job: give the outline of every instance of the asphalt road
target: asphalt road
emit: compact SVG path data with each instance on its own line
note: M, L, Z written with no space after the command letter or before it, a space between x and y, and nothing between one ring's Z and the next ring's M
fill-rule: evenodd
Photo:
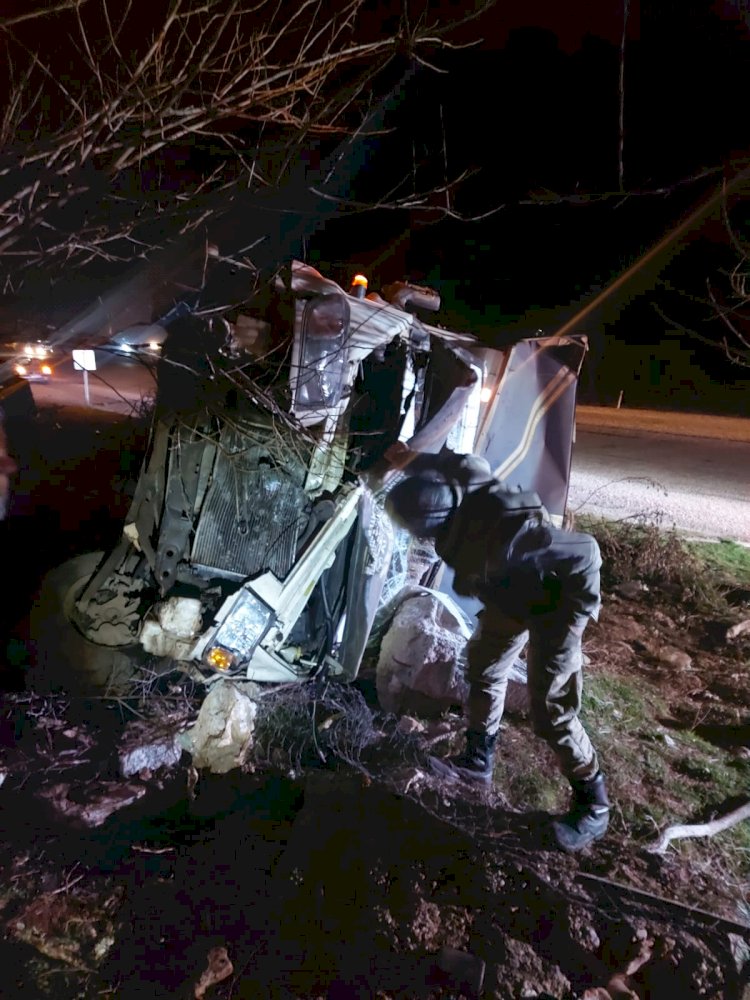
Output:
M146 363L135 358L123 357L106 351L95 351L97 369L88 373L88 396L90 403L86 402L84 373L74 369L72 360L58 360L53 362L54 374L47 383L32 382L32 390L38 406L90 405L96 409L129 414L142 405L145 398L154 393L155 382L150 370L151 358L146 359Z
M702 415L687 419L681 414L658 414L661 431L643 429L654 423L640 411L622 412L612 427L612 413L589 411L580 419L574 453L569 502L572 511L590 513L612 519L643 519L699 536L724 538L750 544L750 422ZM692 430L691 437L682 432Z
M641 518L696 535L726 538L750 544L750 420L693 415L579 407L569 502L570 509L614 519ZM147 367L137 360L96 352L98 370L89 376L89 397L94 407L127 414L154 390L154 380ZM52 382L32 386L38 405L85 405L82 372L73 370L72 361L57 364Z

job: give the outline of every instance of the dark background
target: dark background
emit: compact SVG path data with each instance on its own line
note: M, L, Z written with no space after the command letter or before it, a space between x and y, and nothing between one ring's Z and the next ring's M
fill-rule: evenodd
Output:
M373 288L403 278L437 287L444 302L438 322L474 332L490 343L557 330L699 206L750 165L750 118L746 112L750 18L750 0L538 0L530 2L501 1L445 35L454 48L435 47L432 68L423 67L400 89L385 130L367 139L363 166L345 170L338 216L327 202L309 212L302 243L284 251L303 257L346 286L355 270L365 270ZM750 183L714 205L714 209L574 325L589 336L591 347L581 382L581 398L590 403L642 405L749 414L750 364L731 364L721 344L725 329L709 299L708 286L724 302L750 216ZM229 172L241 170L238 159L219 142L196 142L169 149L115 180L111 211L126 219L144 203L173 198L138 234L155 245L168 244L179 227L176 195L222 162ZM68 266L53 278L26 271L23 309L45 303L39 329L63 322L118 281L125 268L98 257L82 268ZM354 37L396 33L402 12L440 26L472 14L472 5L445 0L404 0L403 5L369 0L357 15ZM39 21L27 21L12 36L41 53L52 74L74 80L83 62L64 34L40 33ZM274 126L262 128L229 122L236 147L248 157L283 160L297 140ZM282 188L273 219L250 206L236 221L228 243L251 246L259 230L283 232L296 192ZM311 175L341 137L310 136L295 151L288 173L300 168ZM167 0L154 0L127 23L134 45L164 13ZM351 123L369 100L379 102L390 84L385 72L353 103ZM75 231L82 208L74 201L53 220L61 231ZM352 87L352 71L343 69L335 91L336 100ZM620 177L620 68L624 98L622 173ZM2 14L25 10L20 0L4 0ZM53 100L46 110L52 131L58 109ZM435 190L449 183L450 198Z
M354 192L370 198L385 176L406 193L414 161L420 165L422 191L431 170L436 184L470 171L472 175L453 190L452 208L467 219L491 211L483 221L460 221L432 209L349 216L329 223L307 245L308 259L345 284L356 267L369 272L374 284L404 276L440 289L446 323L470 328L491 342L518 331L551 333L748 162L750 123L744 109L750 37L746 4L708 0L630 2L625 43L623 185L618 176L620 56L624 4L546 3L497 6L472 27L484 42L440 60L449 74L422 73L397 113L398 135L373 142L371 169L356 180ZM746 189L724 203L576 327L590 336L591 349L582 380L583 400L611 404L623 389L625 403L748 414L749 369L730 363L722 350L705 345L698 336L720 341L724 329L707 297L707 280L721 291L738 258L723 217L728 210L738 236L748 220Z

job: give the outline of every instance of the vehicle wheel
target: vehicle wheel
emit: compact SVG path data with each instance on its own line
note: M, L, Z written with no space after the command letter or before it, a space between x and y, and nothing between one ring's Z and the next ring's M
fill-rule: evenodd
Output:
M32 649L32 665L27 685L37 691L63 690L72 693L109 693L116 695L124 693L136 669L140 646L110 647L98 645L86 639L70 620L70 612L76 599L100 562L104 553L95 552L77 556L51 571L44 578L30 615L30 633Z

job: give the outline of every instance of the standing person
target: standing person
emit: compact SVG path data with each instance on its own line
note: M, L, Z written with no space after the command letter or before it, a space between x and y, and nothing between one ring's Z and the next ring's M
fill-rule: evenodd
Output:
M454 590L480 599L484 606L468 649L467 681L468 685L466 748L453 758L432 760L438 773L447 778L489 784L492 778L497 737L503 711L509 671L528 641L527 659L531 717L536 734L545 739L557 756L560 768L573 789L571 809L552 823L557 845L568 851L578 851L606 834L610 804L595 750L579 719L582 688L582 636L590 619L599 617L601 553L593 536L554 528L536 492L509 490L503 482L492 477L488 464L475 456L460 456L444 450L438 456L399 456L399 466L414 473L396 484L387 496L386 509L393 520L415 536L433 539L438 556L455 571Z

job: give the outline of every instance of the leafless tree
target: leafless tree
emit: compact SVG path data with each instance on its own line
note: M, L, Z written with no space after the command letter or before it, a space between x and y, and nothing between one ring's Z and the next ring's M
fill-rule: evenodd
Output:
M721 327L719 342L729 359L740 366L750 367L750 244L740 230L731 221L726 200L724 206L725 227L736 256L736 264L717 281L709 279L707 285L709 298ZM744 172L747 177L747 167Z
M359 0L302 0L297 5L270 0L129 0L65 0L57 5L40 5L0 20L5 101L0 110L0 292L16 291L28 267L127 259L146 255L161 237L160 219L176 219L184 232L198 225L206 213L205 195L225 187L274 185L288 167L290 152L307 135L345 134L357 121L371 96L371 81L396 54L405 52L412 60L431 63L437 51L466 42L460 23L444 24L426 15L412 16L407 2L400 18L384 30L382 17ZM165 157L176 157L181 149L192 162L181 174L172 167L164 184Z
M697 319L685 324L670 311L656 306L656 311L673 327L682 330L694 339L723 352L730 361L743 368L750 368L750 245L744 231L747 227L734 221L733 216L743 214L750 172L748 164L741 164L735 176L706 200L695 215L702 221L711 209L720 206L728 241L729 257L734 261L728 266L714 269L705 281L706 294L690 294L684 290L678 293L679 299L687 303L691 313Z

